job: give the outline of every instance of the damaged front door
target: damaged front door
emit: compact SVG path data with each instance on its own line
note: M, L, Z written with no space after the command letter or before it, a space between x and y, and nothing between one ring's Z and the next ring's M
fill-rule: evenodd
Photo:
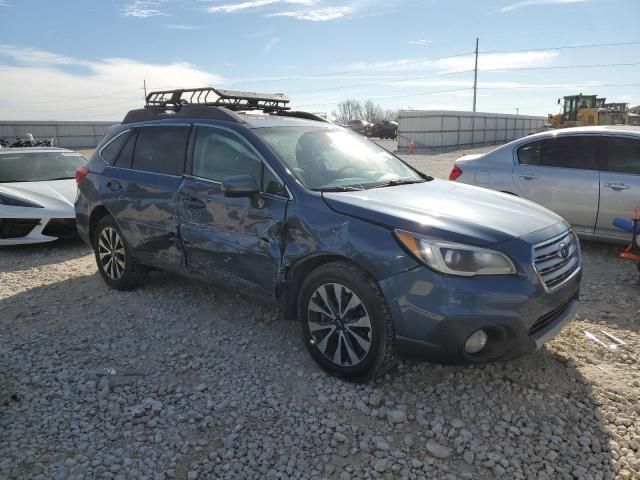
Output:
M217 127L199 126L196 132L190 176L186 177L181 186L178 197L178 209L180 220L180 234L183 241L189 270L196 274L205 275L235 287L250 289L252 293L273 298L276 285L276 277L281 257L279 241L285 219L287 202L286 189L252 147L235 132ZM225 196L222 190L222 179L237 175L252 175L262 191L259 196L238 198Z

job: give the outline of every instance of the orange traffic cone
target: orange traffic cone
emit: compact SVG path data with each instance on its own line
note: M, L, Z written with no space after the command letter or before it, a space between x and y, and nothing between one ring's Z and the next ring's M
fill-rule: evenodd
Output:
M409 152L410 154L414 154L415 152L415 144L413 139L411 139L411 141L409 145Z

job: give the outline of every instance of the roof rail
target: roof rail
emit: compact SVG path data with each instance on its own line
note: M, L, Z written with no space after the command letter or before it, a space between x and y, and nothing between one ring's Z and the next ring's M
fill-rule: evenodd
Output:
M291 109L287 105L290 100L285 94L268 94L217 89L212 87L202 87L204 88L181 89L158 91L151 92L147 95L145 108L162 112L170 111L177 112L181 110L184 105L194 105L210 107L223 107L234 111L261 110L266 113L281 112Z
M321 116L312 113L301 111L280 111L275 114L280 116L300 118L310 120L319 121L327 123L334 123Z

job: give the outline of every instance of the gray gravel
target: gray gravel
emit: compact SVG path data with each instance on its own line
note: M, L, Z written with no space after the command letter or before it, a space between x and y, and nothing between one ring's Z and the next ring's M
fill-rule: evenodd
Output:
M231 292L162 273L152 274L146 287L127 293L111 291L101 281L88 248L78 241L0 249L0 478L81 479L327 478L332 479L394 478L419 479L640 479L640 303L635 266L615 258L616 247L584 242L585 270L581 309L572 324L542 350L511 363L468 367L448 367L405 361L388 376L363 386L346 383L322 374L302 348L295 325L281 320L273 308ZM411 158L428 172L448 171L455 155ZM585 338L585 330L604 338L602 330L622 339L626 344L613 351Z

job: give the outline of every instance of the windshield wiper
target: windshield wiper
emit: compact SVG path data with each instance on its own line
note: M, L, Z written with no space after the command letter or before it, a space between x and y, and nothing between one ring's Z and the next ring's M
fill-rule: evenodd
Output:
M427 180L423 179L397 178L399 179L395 179L383 182L373 183L367 186L367 188L380 188L385 187L402 185L418 183L423 183Z
M357 186L336 186L332 187L324 187L312 189L313 191L328 192L343 192L360 191L364 190L364 188L360 186L356 187Z

